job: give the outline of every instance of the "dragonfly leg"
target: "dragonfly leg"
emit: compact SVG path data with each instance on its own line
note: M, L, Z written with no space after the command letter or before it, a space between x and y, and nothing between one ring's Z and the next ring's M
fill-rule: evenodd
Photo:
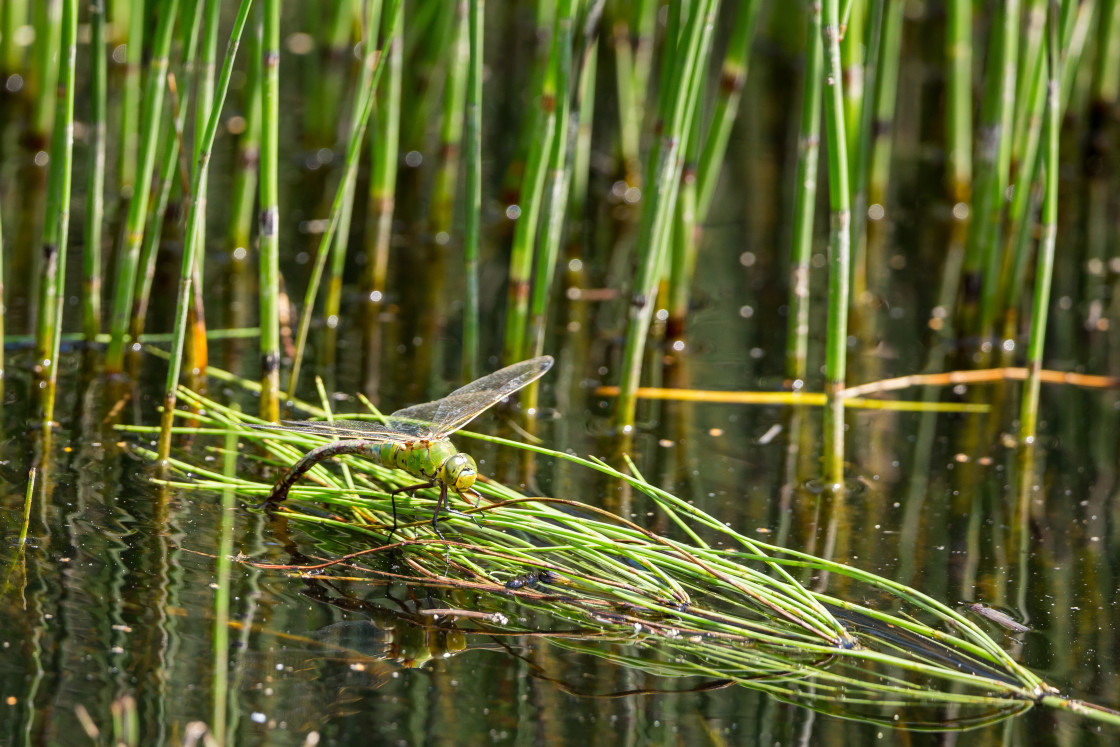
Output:
M483 528L475 515L452 509L448 500L447 510L450 514L467 517L471 519L479 528ZM481 499L481 495L474 491L468 491L478 496L478 501L475 502L474 507L477 508ZM460 497L469 502L466 493L459 492Z
M444 483L441 487L440 495L432 519L432 527L435 532L441 539L446 539L438 526L438 521L441 510L444 505L447 504L448 492L447 486ZM448 505L448 509L450 512L450 508Z
M434 483L428 482L394 489L390 492L393 520L393 525L387 537L391 537L397 531L398 525L395 497L398 493L410 493L423 488L429 487Z

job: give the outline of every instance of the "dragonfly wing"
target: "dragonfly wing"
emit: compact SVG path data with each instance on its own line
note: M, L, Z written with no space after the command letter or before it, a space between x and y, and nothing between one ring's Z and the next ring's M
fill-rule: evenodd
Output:
M416 425L409 425L406 431L387 425L370 421L348 420L337 420L335 421L284 421L279 425L253 425L254 428L282 431L308 433L343 439L360 439L376 441L391 441L406 442L416 440L417 436L413 431L417 430Z
M390 418L391 425L395 428L400 424L413 423L430 423L431 435L438 437L447 435L463 427L485 410L539 378L550 369L554 362L552 356L541 356L506 367L481 378L458 389L441 399L417 405L394 412Z

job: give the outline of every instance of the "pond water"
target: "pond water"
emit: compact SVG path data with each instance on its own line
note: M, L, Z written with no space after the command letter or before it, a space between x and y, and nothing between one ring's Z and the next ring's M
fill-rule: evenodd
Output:
M0 519L5 586L0 611L0 744L78 744L126 735L134 722L141 745L197 742L201 722L228 735L230 744L628 744L1093 743L1115 737L1116 728L1040 707L991 723L944 708L924 713L929 734L890 728L891 705L808 708L711 676L658 676L664 649L590 636L573 646L569 629L510 598L502 610L537 633L476 635L467 621L441 622L430 610L470 608L473 597L458 590L357 578L321 578L235 561L226 582L219 575L224 519L238 560L292 566L364 548L362 540L224 502L221 492L160 486L153 465L138 454L147 437L115 429L119 423L157 424L165 365L158 355L140 354L127 380L102 376L98 350L65 349L56 428L47 453L32 414L32 354L18 341L10 341L0 417ZM980 602L988 616L973 618L999 645L1065 695L1120 710L1120 526L1117 522L1120 395L1105 387L1043 384L1039 438L1028 451L1015 441L1022 382L1002 377L982 384L905 389L891 397L988 404L983 414L850 409L846 417L846 497L840 502L822 488L820 408L805 406L643 402L631 453L645 477L749 536L831 558L910 586L953 607ZM648 380L697 389L774 391L782 387L793 164L798 62L794 54L767 48L751 74L721 189L705 228L683 352L664 373L660 347L647 359ZM362 391L388 411L443 395L458 384L462 287L457 238L446 253L420 227L431 166L404 161L398 204L391 297L377 323L376 388L370 386L358 276L366 259L355 240L340 320L313 328L314 355L326 355L328 327L337 327L337 362L317 367L338 411L361 409L352 393ZM922 372L932 360L970 366L971 341L939 340L929 332L952 214L919 120L940 115L916 39L903 75L889 205L877 227L871 297L850 340L850 384ZM592 169L581 295L557 289L545 348L558 362L542 382L537 435L550 450L611 457L610 407L596 387L617 382L636 212L608 166ZM1098 304L1081 273L1091 218L1077 211L1084 180L1067 187L1046 369L1117 374L1117 304ZM282 268L294 298L302 292L334 173L301 150L294 124L285 122ZM253 316L255 272L221 240L233 138L226 136L217 152L205 289L214 328ZM529 481L533 491L606 507L658 532L674 530L640 494L625 498L591 471L540 456ZM488 198L484 221L488 245L482 273L484 331L502 328L508 212ZM822 203L814 252L810 391L822 385L826 217ZM6 262L9 333L30 329L31 268ZM517 485L526 479L522 455L465 438L484 473ZM253 338L213 343L210 365L254 378L258 352ZM175 455L194 465L220 464L217 437L179 440ZM229 590L228 654L215 654L215 599L220 583ZM34 152L7 147L4 199L14 194L14 174L36 169ZM211 378L208 396L255 412L255 398L241 387ZM27 544L17 546L31 467L38 466ZM486 335L483 372L499 368L500 335ZM845 581L815 576L806 585L845 598ZM172 298L176 281L171 270L157 278L157 297ZM166 329L170 303L155 306L149 330ZM497 431L508 411L480 418L478 430ZM260 468L248 449L237 468L259 478ZM1018 632L999 625L988 607L1029 628ZM304 376L300 396L317 402L312 376ZM77 298L67 308L66 329L77 329ZM451 538L466 519L452 516L443 527ZM32 243L17 231L12 257ZM281 64L301 65L289 46ZM882 599L848 599L874 608Z

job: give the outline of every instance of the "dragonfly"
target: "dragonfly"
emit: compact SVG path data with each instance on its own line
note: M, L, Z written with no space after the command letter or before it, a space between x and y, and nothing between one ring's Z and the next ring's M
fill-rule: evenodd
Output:
M486 410L544 375L554 365L553 357L545 355L508 366L464 386L437 400L404 408L389 415L383 423L353 420L319 421L284 421L280 424L265 424L252 427L278 431L317 434L339 439L314 448L293 465L276 483L263 504L274 504L284 501L293 485L319 462L343 454L355 454L368 457L386 467L404 471L423 481L390 491L393 514L392 534L397 530L396 495L439 486L440 494L430 525L442 540L438 522L442 509L452 512L448 497L449 490L466 500L468 495L476 496L475 507L482 497L472 488L478 476L477 464L471 456L457 450L448 437L465 426Z

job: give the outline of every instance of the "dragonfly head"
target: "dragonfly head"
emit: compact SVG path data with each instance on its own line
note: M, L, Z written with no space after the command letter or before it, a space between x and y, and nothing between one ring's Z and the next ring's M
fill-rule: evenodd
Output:
M477 465L472 457L461 452L455 454L447 459L442 466L441 477L444 483L449 487L460 493L471 489L477 477Z

